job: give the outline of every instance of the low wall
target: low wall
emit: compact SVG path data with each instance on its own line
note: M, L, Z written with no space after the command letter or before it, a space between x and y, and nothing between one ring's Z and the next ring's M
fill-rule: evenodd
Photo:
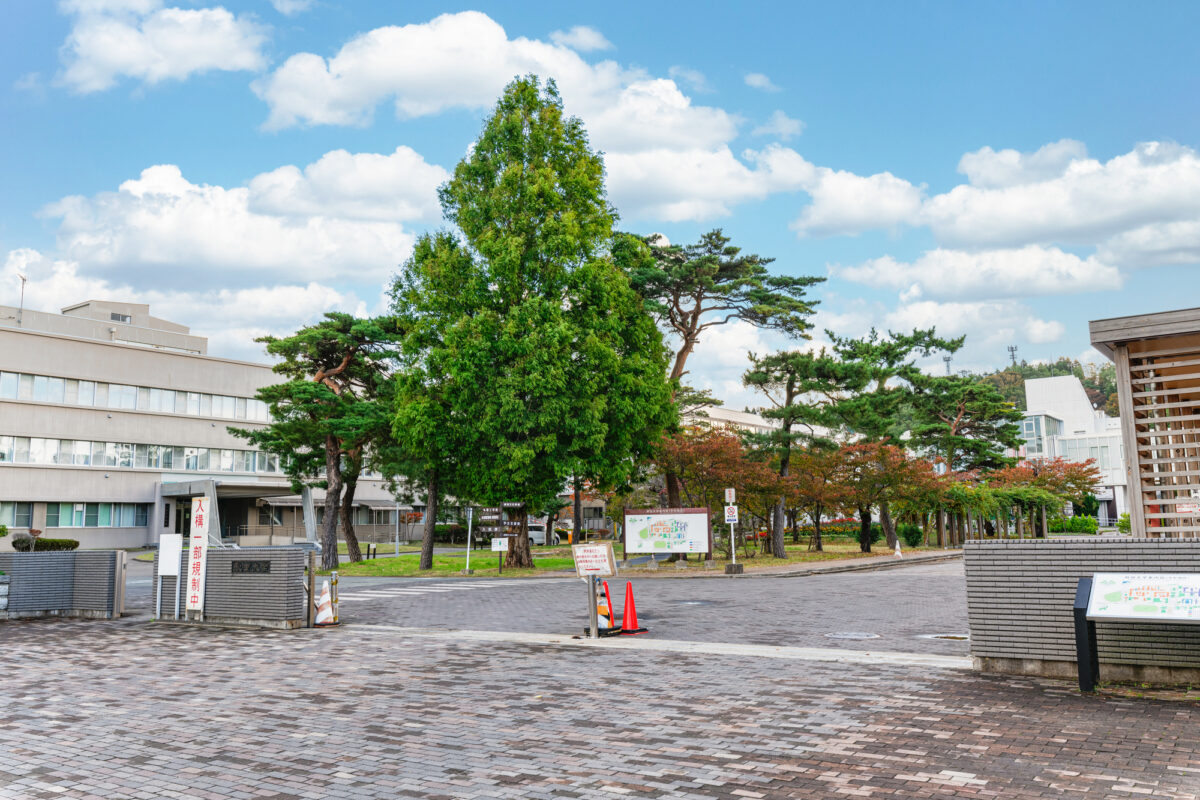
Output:
M972 655L978 669L989 672L1071 678L1077 677L1072 608L1078 580L1099 572L1200 573L1200 539L1154 539L1091 536L1045 539L968 541L963 544ZM1200 684L1200 626L1187 624L1096 623L1101 679Z
M308 600L305 585L308 549L299 547L244 547L237 549L209 548L207 556L207 574L204 605L203 622L278 628L300 628L308 622ZM174 577L165 577L163 581L160 620L174 622L175 602L178 595L179 621L184 621L186 604L185 587ZM243 571L244 563L235 571L235 562L255 562L255 568L268 571ZM187 575L187 546L180 557L180 575ZM158 587L158 558L156 554L152 592Z
M10 576L8 609L0 613L0 619L10 619L55 616L105 618L119 617L124 611L125 553L117 551L69 551L63 552L0 553L0 571Z

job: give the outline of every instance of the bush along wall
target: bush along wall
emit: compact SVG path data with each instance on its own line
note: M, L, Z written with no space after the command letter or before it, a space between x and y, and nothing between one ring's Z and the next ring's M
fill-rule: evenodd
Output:
M1090 516L1074 516L1069 518L1059 517L1052 518L1048 522L1048 531L1055 533L1073 533L1096 534L1099 528L1097 518Z
M35 538L26 536L15 538L12 543L14 550L19 552L68 551L76 550L79 546L79 541L71 539L59 539Z

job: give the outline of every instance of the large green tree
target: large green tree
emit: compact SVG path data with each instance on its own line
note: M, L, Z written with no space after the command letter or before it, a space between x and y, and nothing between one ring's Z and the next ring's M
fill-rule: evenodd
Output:
M302 328L289 337L263 337L257 340L265 344L268 353L280 359L272 370L288 380L262 388L256 396L270 407L272 422L262 429L229 429L232 433L281 456L283 467L294 483L325 487L324 515L321 539L323 568L334 568L339 564L337 527L341 508L352 504L356 482L371 443L387 435L389 415L378 393L389 372L393 346L398 336L397 319L388 317L361 319L345 313L328 313L320 323ZM344 531L350 560L361 561L361 553L347 512Z
M912 375L914 419L912 430L912 443L925 448L942 459L950 471L993 470L1012 465L1015 459L1006 455L1006 449L1016 449L1021 444L1018 423L1023 416L1013 403L1006 401L996 387L973 376L943 375L927 375L919 372Z
M774 274L767 268L775 259L742 252L719 228L703 235L696 243L683 246L669 244L657 233L641 241L629 236L618 237L613 249L618 261L629 274L632 284L667 331L678 341L673 354L668 378L677 386L687 372L686 364L704 331L737 320L795 337L807 337L815 302L807 297L807 289L825 278ZM674 473L666 473L669 502L674 506L680 502L679 479Z
M604 192L602 159L590 149L581 121L564 115L556 86L529 76L509 84L472 150L439 192L445 217L459 230L424 236L395 282L395 312L408 326L394 429L400 447L426 466L440 488L488 505L517 500L532 512L556 507L558 494L572 476L617 485L634 472L641 454L672 419L664 346L657 328L611 255L614 215ZM532 565L527 532L524 528L510 546L507 563L518 568Z

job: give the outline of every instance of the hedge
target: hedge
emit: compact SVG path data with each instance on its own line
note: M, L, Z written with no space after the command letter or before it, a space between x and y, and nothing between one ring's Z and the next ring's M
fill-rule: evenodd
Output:
M36 539L26 536L14 538L12 543L14 550L21 552L41 551L71 551L79 548L79 541L71 539L58 539L40 538Z
M1098 521L1096 517L1088 516L1073 516L1068 518L1056 517L1049 520L1047 525L1049 532L1062 533L1077 533L1096 534L1098 530Z

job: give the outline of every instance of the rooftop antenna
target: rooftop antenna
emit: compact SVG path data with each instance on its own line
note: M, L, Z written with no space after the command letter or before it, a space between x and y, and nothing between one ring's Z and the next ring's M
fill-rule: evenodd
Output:
M1016 355L1019 348L1015 345L1010 345L1007 348L1011 359L1013 368L1017 366Z
M948 376L951 374L951 370L950 366L952 359L952 355L946 355L942 357L946 367L946 373Z
M23 274L18 273L21 283L20 301L17 319L18 326L22 326L23 310L23 303L25 287L27 277Z

